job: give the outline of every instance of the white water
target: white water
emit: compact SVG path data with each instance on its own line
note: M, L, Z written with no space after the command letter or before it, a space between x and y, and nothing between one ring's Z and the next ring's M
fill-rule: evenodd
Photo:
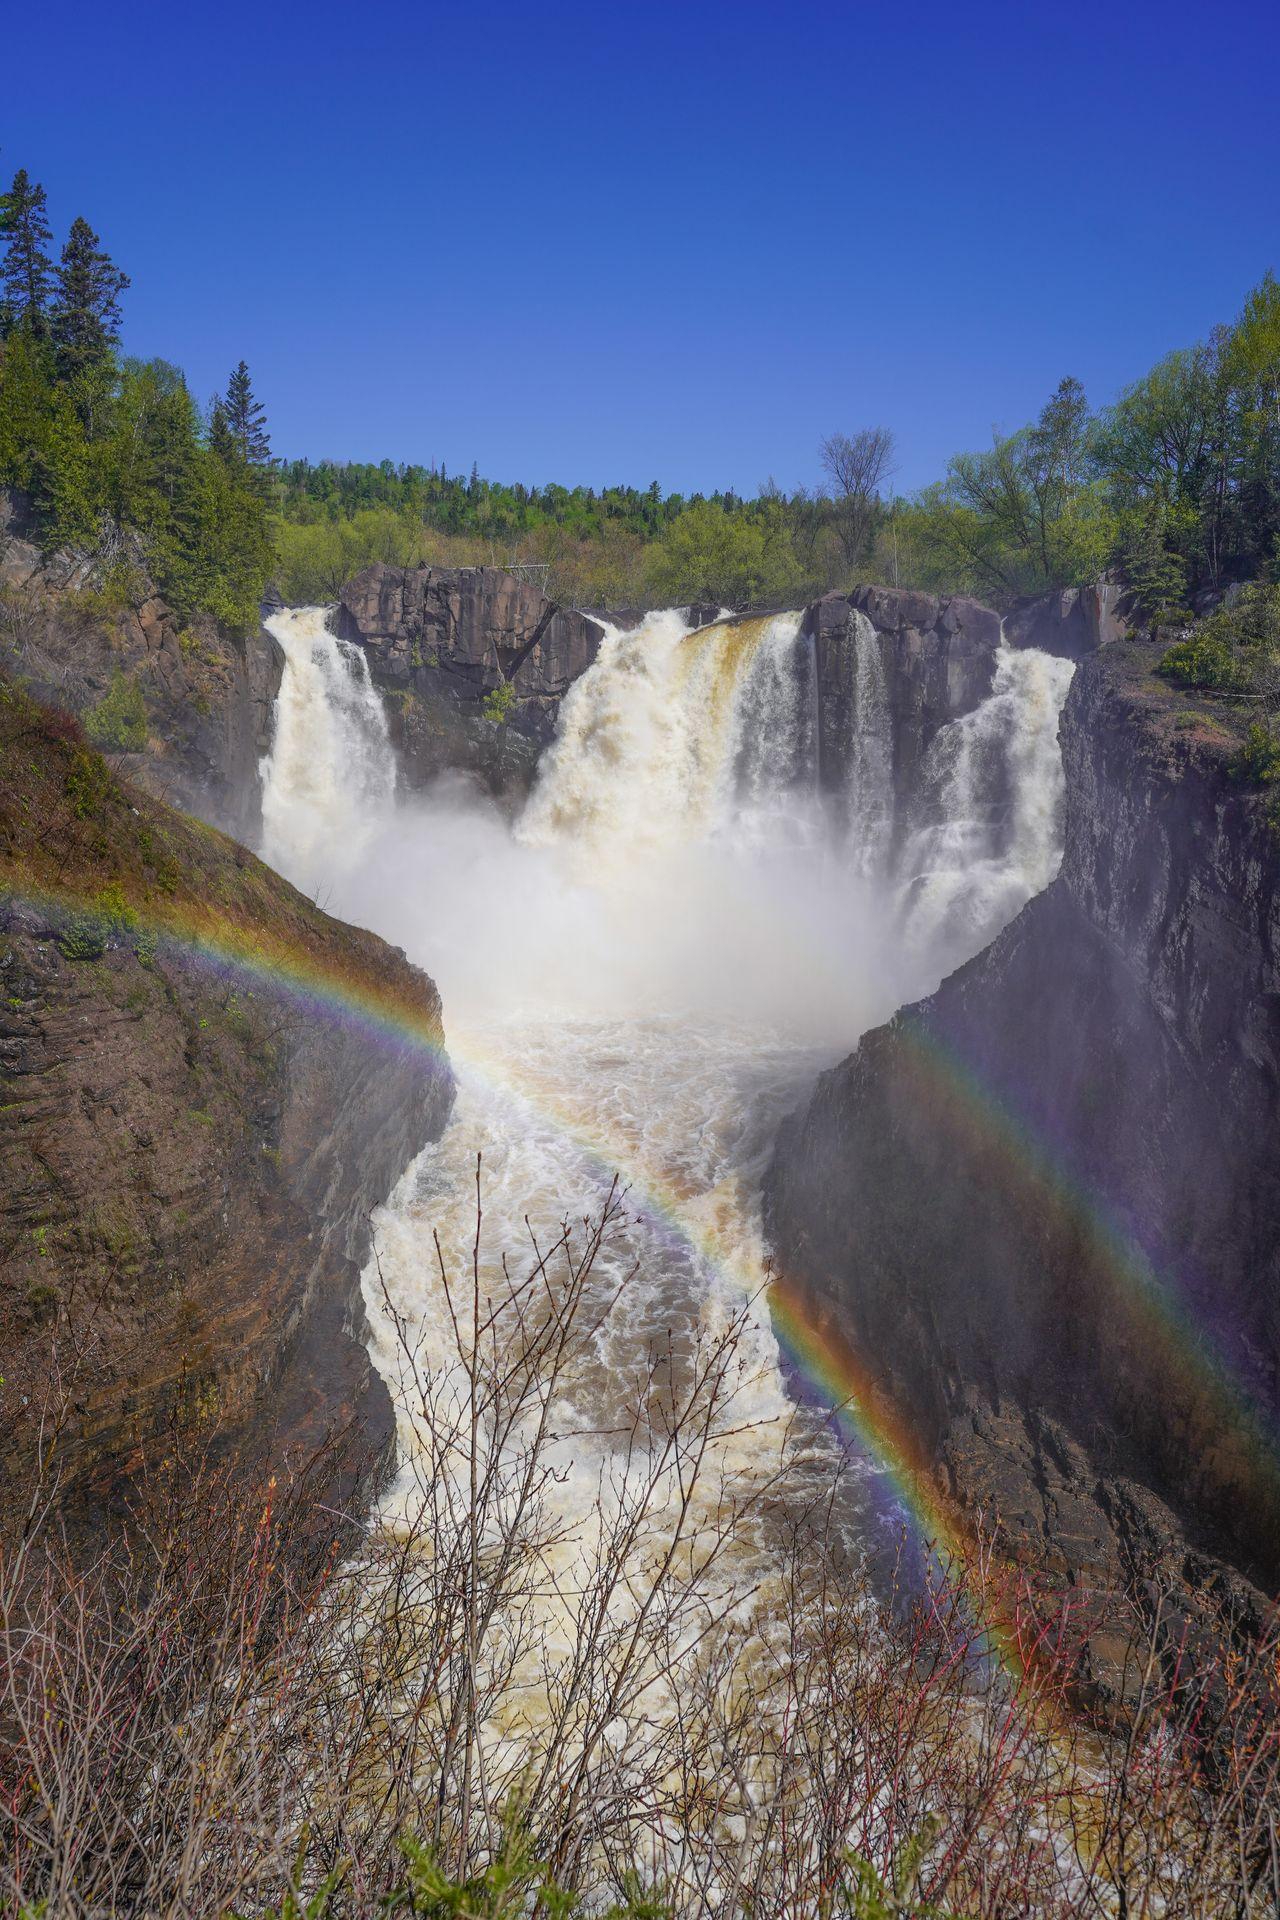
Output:
M885 876L890 855L893 826L892 751L890 711L881 639L867 616L856 609L853 615L855 631L854 680L851 726L853 750L848 771L849 850L852 869L864 878L878 880Z
M748 1307L734 1431L720 1465L740 1477L775 1469L792 1406L765 1304L759 1183L777 1123L821 1067L848 1052L860 1034L984 943L1055 870L1061 781L1055 725L1071 670L1040 655L1001 652L992 698L934 741L919 817L894 839L887 690L877 636L859 631L854 736L858 746L842 821L816 792L812 658L794 615L718 623L691 634L678 614L656 613L634 632L607 631L596 663L569 691L535 791L514 829L459 782L397 800L384 722L362 658L327 635L320 611L301 609L269 622L287 654L273 749L264 767L264 854L332 909L400 943L440 984L459 1099L444 1138L420 1157L376 1220L382 1282L432 1368L449 1368L451 1315L435 1270L434 1231L455 1274L467 1270L477 1153L484 1155L485 1274L498 1283L500 1257L597 1208L614 1169L632 1184L633 1220L602 1260L602 1290L636 1268L587 1365L565 1382L559 1408L567 1553L609 1457L608 1428L624 1425L657 1333L689 1343ZM366 1282L377 1362L396 1376L396 1339L371 1275ZM816 1435L802 1423L786 1468L801 1486Z
M384 711L362 650L336 638L328 629L323 609L305 609L277 615L270 625L284 648L285 662L275 712L273 745L263 770L263 856L308 892L321 891L358 858L361 848L389 820L395 792L395 770Z

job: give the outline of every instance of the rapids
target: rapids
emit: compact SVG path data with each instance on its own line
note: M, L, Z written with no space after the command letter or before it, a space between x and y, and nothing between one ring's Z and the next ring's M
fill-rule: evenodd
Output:
M444 1137L417 1160L375 1221L378 1263L365 1279L375 1361L393 1382L402 1364L382 1287L429 1365L448 1370L451 1310L436 1273L435 1232L451 1270L465 1271L475 1227L475 1168L481 1154L486 1283L562 1220L596 1212L616 1170L629 1187L628 1224L603 1254L598 1284L607 1291L634 1269L586 1362L563 1385L558 1410L567 1534L597 1491L659 1329L686 1355L699 1336L745 1314L737 1417L724 1441L726 1469L746 1477L783 1471L799 1499L824 1440L815 1415L799 1416L768 1317L760 1178L777 1123L821 1067L846 1054L861 1035L986 942L1057 869L1062 781L1056 734L1071 668L1044 655L1002 649L990 699L936 737L912 818L895 828L884 664L873 628L858 636L854 761L843 797L817 793L814 662L797 615L725 620L691 632L678 612L657 612L631 633L607 629L596 664L569 690L534 790L514 829L470 790L447 780L425 794L398 793L382 710L362 655L329 633L323 609L299 609L268 622L286 654L272 750L264 763L263 856L330 909L401 944L439 983L459 1098ZM856 1476L842 1522L855 1537L865 1517ZM407 1465L385 1508L389 1523L410 1489Z

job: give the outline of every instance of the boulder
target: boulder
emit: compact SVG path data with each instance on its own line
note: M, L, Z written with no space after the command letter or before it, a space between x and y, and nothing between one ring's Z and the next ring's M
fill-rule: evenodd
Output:
M1130 604L1125 590L1114 582L1100 581L1084 588L1067 588L1018 601L1005 617L1004 632L1007 644L1016 647L1033 647L1061 657L1079 661L1102 647L1125 638L1129 629Z

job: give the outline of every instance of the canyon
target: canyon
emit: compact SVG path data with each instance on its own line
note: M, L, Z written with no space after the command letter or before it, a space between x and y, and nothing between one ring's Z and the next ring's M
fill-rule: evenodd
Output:
M144 687L147 746L111 760L110 827L78 853L85 889L99 895L139 832L167 836L174 865L243 916L414 1002L438 1046L385 1058L265 987L251 1017L277 1022L270 1060L227 1027L227 999L174 950L148 968L119 928L89 964L68 957L57 922L18 896L35 850L7 811L5 1134L20 1169L6 1230L33 1330L88 1245L112 1291L115 1334L81 1427L98 1465L127 1457L189 1375L264 1439L268 1405L296 1444L334 1417L363 1426L369 1457L385 1456L393 1424L385 1385L394 1343L360 1274L375 1243L390 1298L421 1311L428 1227L461 1250L477 1153L492 1172L494 1229L512 1241L597 1198L603 1170L621 1169L636 1198L617 1266L642 1269L631 1336L762 1288L769 1260L918 1443L915 1461L963 1526L985 1515L1006 1551L1059 1590L1101 1599L1092 1680L1106 1691L1134 1581L1176 1581L1188 1621L1225 1608L1254 1623L1280 1574L1273 1434L1278 1406L1275 830L1264 797L1233 778L1231 724L1155 676L1156 644L1131 634L1117 589L1057 595L999 614L975 601L865 586L789 614L648 616L637 623L556 606L533 581L493 569L370 569L348 583L332 615L278 611L248 640L181 628L156 601L105 614L63 563L32 560L12 529L0 565L26 611L16 672L43 698L85 713L122 671ZM762 1421L791 1404L788 1366L763 1305L751 1326ZM129 1191L128 1263L89 1222L86 1194ZM251 841L305 893L162 804L161 793ZM428 964L443 993L457 1108L435 987L395 950ZM57 790L78 747L47 739ZM376 933L344 930L304 893ZM122 1365L146 1327L148 1367Z

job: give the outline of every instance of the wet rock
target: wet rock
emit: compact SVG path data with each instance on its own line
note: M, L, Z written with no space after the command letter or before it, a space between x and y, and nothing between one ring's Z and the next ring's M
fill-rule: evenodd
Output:
M249 854L114 776L84 786L83 749L19 696L0 704L0 1316L5 1334L1 1472L21 1473L35 1436L10 1418L19 1391L37 1408L48 1384L48 1339L56 1332L76 1373L77 1413L60 1452L66 1498L96 1512L106 1509L178 1418L194 1422L237 1456L297 1460L335 1433L340 1492L375 1467L393 1438L392 1406L364 1348L360 1275L370 1247L369 1214L446 1119L452 1095L435 986L392 947L327 917ZM402 1018L379 1035L287 990L288 969L211 967L200 949L153 935L143 906L123 917L31 904L39 890L94 902L110 887L181 925L213 909L233 939L263 955L305 955L309 969ZM79 815L66 783L78 770L82 781Z

